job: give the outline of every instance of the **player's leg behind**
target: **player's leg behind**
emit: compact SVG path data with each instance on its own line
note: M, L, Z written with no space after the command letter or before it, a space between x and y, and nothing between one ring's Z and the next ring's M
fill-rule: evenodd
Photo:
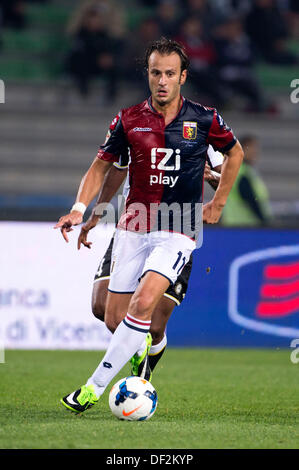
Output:
M110 281L111 260L114 240L114 236L113 236L105 253L100 263L94 278L92 297L91 301L93 314L98 320L105 321L105 312L109 281Z

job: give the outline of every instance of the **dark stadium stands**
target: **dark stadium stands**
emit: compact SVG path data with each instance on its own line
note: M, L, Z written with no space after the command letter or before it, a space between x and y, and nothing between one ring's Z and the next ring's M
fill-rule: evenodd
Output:
M53 0L45 3L29 3L26 8L26 27L20 30L5 27L2 31L2 48L0 52L0 77L6 84L6 102L0 106L2 117L0 129L0 160L1 164L0 181L1 192L0 203L0 217L7 217L7 207L23 211L25 206L36 211L37 207L50 208L56 213L70 204L82 175L105 137L108 124L120 108L142 100L145 91L129 84L122 75L120 79L120 91L116 102L111 105L104 101L104 90L102 80L96 80L87 99L82 100L64 71L63 62L71 40L66 33L66 25L78 1ZM233 127L237 136L249 132L256 134L260 141L262 150L259 169L269 189L273 206L279 216L287 216L288 220L298 218L298 145L297 141L299 106L290 102L291 80L298 77L298 66L278 66L259 61L255 65L256 73L265 93L276 103L278 112L271 114L254 114L242 112L239 98L233 98L228 108L221 111L225 118ZM136 2L130 1L125 11L127 33L133 31L146 18L150 17L154 9L143 5L136 9ZM291 50L298 53L299 40L295 38L289 40ZM185 95L194 98L193 92L186 86ZM210 194L207 187L206 196Z

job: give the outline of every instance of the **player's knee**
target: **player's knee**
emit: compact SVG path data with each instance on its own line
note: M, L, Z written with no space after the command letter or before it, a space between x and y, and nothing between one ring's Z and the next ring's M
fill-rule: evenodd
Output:
M146 294L141 293L133 297L130 304L130 313L134 316L142 318L148 318L148 317L151 313L152 309L153 301L154 300L150 294L144 295Z

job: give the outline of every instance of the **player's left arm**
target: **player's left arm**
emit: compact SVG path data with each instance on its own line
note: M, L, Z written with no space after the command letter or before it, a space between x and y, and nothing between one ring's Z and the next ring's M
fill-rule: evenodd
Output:
M206 204L203 209L203 221L207 223L217 223L219 220L223 209L226 203L228 196L236 178L243 159L244 153L238 140L230 150L226 152L227 157L222 165L221 175L219 181L219 183L214 196L212 200Z
M127 169L123 170L113 165L107 173L104 183L100 192L96 203L93 209L89 218L82 227L79 235L77 244L77 248L80 249L81 244L88 248L91 248L92 242L87 241L87 237L90 230L94 228L100 220L107 205L119 188L123 182L127 174Z
M204 174L204 180L215 190L217 189L220 179L220 175L223 162L226 157L220 151L215 151L211 145L209 145L207 153L207 160L205 165Z
M220 180L221 166L221 165L218 166L214 169L212 169L208 162L206 162L204 172L204 180L216 191L217 188Z
M214 110L214 114L207 141L215 148L226 154L227 158L223 161L220 180L213 199L203 206L203 221L207 223L217 223L219 220L223 209L226 203L228 196L236 178L243 159L244 153L240 143L235 137L232 131L225 123L216 110Z

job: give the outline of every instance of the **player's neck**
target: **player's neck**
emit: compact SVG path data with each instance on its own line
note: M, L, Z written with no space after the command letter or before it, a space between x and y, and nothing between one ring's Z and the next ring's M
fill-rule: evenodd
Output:
M176 117L180 110L183 98L182 98L180 94L179 96L169 103L161 106L161 105L152 98L152 104L155 110L163 115L165 122L166 125L170 122Z

